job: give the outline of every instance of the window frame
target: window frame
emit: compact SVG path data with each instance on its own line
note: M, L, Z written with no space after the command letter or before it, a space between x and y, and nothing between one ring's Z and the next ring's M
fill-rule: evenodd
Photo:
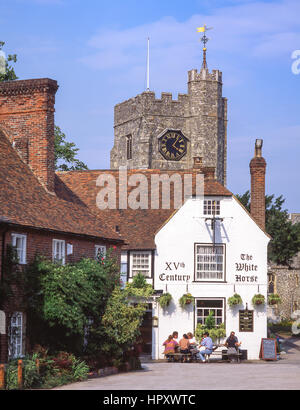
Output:
M225 327L226 325L226 307L225 298L223 297L195 297L195 312L194 316L195 324L195 329L196 329L199 322L197 321L198 315L197 316L198 309L208 309L209 311L213 309L218 310L222 310L222 319L221 323L223 323ZM198 308L197 306L197 302L199 301L222 301L222 308L214 307L208 307ZM205 320L204 318L204 322L205 324ZM205 318L205 316L202 317Z
M11 236L12 242L12 247L16 250L18 257L18 264L23 265L27 264L27 236L26 234L12 233ZM16 246L17 239L21 239L22 243L21 254L21 259L18 252L18 248ZM14 243L15 241L15 245Z
M147 254L149 259L148 258L149 264L149 274L146 276L144 275L146 279L152 279L152 252L147 250L143 251L144 250L138 250L134 251L130 251L130 263L129 278L134 278L135 275L133 275L133 257L134 254ZM138 270L136 269L134 269L134 270ZM146 271L146 269L143 270Z
M13 312L12 316L10 317L9 326L9 340L8 353L9 357L13 359L16 358L20 357L24 357L24 353L23 338L24 331L23 327L24 323L24 316L23 312L22 312L16 311L18 312ZM17 321L18 317L19 315L20 320L20 324L13 327L20 329L20 333L17 335L18 341L19 342L15 344L16 340L15 338L13 341L13 331L12 333L13 326L12 322L15 316ZM20 352L20 354L16 353ZM13 348L14 343L15 345Z
M222 243L215 243L214 245L211 243L200 243L196 242L198 243L194 243L194 282L201 283L222 283L226 282L226 244ZM223 270L222 279L198 279L197 276L197 246L210 247L212 248L213 246L218 247L222 247L223 249Z
M221 212L221 201L220 199L206 198L203 201L203 215L207 217L210 217L214 215L216 216L220 216ZM214 200L216 203L216 210L215 214L212 212L213 208L212 203ZM205 206L207 209L211 208L211 213L205 212ZM211 204L210 205L206 203L211 202Z
M104 259L106 258L107 248L106 250L106 245L95 245L95 260L98 260L98 253L99 249L103 249L101 250L101 254L102 254Z
M66 244L65 240L55 239L53 239L52 244L52 260L57 263L61 262L62 265L65 265L66 261ZM62 259L58 259L55 257L56 253L55 245L59 243L61 246L62 244L61 254L62 252Z

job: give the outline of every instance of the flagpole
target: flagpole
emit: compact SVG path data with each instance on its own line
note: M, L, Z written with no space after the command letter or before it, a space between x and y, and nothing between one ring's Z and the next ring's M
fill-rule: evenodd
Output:
M150 40L148 36L147 45L147 91L150 91Z

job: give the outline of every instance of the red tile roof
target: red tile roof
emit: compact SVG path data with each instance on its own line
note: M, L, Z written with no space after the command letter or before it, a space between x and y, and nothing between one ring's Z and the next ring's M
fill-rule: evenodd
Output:
M121 240L120 236L108 226L97 218L80 199L76 197L58 176L55 177L55 184L57 192L57 196L47 192L27 165L20 157L11 145L6 136L0 132L0 222L9 222L13 224L29 227L79 235L116 240Z
M96 181L99 175L105 174L114 176L116 181L116 203L119 204L119 171L113 170L95 170L91 171L78 171L62 172L58 173L60 178L77 199L85 203L90 209L94 213L99 217L101 221L105 221L113 229L120 228L120 232L126 243L125 248L130 249L155 249L154 237L157 231L173 213L175 209L172 199L173 195L171 190L171 204L170 209L162 209L161 204L161 189L159 193L160 197L160 205L159 209L148 209L111 209L101 210L97 207L96 198L101 188L96 185ZM168 171L153 169L138 169L136 170L128 170L128 178L133 175L141 174L146 176L149 187L151 182L151 176L155 174L166 174L170 176L178 173L181 177L186 174L193 174L193 188L195 188L195 175L199 174L199 170ZM215 180L207 179L204 185L204 195L209 196L232 196L231 192ZM128 196L131 191L128 187ZM149 195L149 205L150 203L150 193ZM136 188L136 186L130 189Z

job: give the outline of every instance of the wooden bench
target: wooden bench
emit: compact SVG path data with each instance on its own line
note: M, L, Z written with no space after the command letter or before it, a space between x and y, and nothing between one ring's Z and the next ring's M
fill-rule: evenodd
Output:
M189 359L192 359L194 355L191 353L169 353L165 355L165 358L169 361L177 361L174 359L179 359L177 360L181 361Z
M207 362L211 361L210 360L210 356L212 355L213 357L214 355L221 356L221 357L223 361L223 357L226 358L226 356L228 361L229 359L228 360L227 350L226 352L220 351L216 351L216 350L211 353L212 354L206 355L205 354ZM243 356L241 352L239 352L235 355L237 358L237 362L240 363L241 359L242 355Z

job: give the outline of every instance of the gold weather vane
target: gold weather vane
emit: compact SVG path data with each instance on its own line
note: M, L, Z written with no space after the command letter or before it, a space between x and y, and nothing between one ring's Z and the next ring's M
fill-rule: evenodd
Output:
M202 27L198 27L197 30L197 32L204 33L200 40L203 44L203 59L202 68L207 68L206 57L206 45L209 40L209 39L206 35L206 31L210 30L214 27L208 27L204 24Z

